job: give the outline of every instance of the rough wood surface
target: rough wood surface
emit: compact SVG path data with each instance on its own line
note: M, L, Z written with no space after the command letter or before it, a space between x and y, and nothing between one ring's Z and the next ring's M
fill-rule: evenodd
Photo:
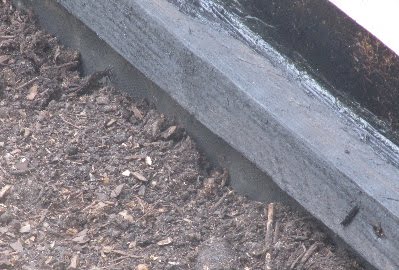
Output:
M309 94L299 81L288 79L284 71L213 25L185 16L165 0L119 0L77 1L57 0L60 4L94 31L120 54L165 91L197 119L213 132L238 150L265 172L270 175L279 186L342 238L373 265L380 269L396 269L399 264L399 235L397 231L399 223L399 169L379 154L367 139L366 133L324 102ZM341 224L355 206L360 209L347 226ZM379 223L385 237L379 237L373 228Z

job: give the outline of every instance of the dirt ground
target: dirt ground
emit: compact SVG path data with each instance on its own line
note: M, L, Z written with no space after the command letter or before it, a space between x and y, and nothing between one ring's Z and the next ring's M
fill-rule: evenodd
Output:
M112 88L107 79L110 71L99 72L84 78L79 75L79 53L61 46L57 40L37 27L32 14L25 14L14 9L8 0L1 0L0 5L0 250L0 269L224 269L364 269L346 251L334 245L310 217L279 204L267 205L249 200L235 193L228 185L228 171L212 168L196 148L195 142L179 127L159 113L146 101L132 99Z

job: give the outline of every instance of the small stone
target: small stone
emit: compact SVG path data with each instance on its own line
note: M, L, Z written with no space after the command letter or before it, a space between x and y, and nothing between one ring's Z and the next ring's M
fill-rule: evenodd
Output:
M153 165L152 164L152 160L151 157L147 156L145 158L145 163L149 166Z
M124 170L126 171L122 172L122 175L127 177L131 175L131 172L128 170Z
M39 85L35 84L31 87L30 86L29 93L26 97L26 99L31 101L34 100L38 93L38 86Z

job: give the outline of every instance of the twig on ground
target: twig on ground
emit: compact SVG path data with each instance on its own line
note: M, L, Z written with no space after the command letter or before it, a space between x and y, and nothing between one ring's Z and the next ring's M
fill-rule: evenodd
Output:
M223 194L221 198L212 206L211 210L215 210L221 205L228 195L231 195L229 194L233 192L231 191L228 192Z
M274 213L274 203L269 203L267 209L267 220L266 225L265 246L266 251L265 262L265 270L270 270L272 269L271 264L272 260L270 251L272 247L273 243L273 233Z
M77 61L73 61L71 62L70 62L56 66L46 66L41 69L46 70L54 68L58 68L56 69L68 67L78 66L79 62Z
M278 242L280 231L280 222L277 220L275 224L274 234L273 239L273 244L276 244Z
M302 245L304 249L304 250L294 261L291 265L290 268L291 270L295 268L298 263L303 257L306 253L307 252L306 248Z
M63 116L61 115L59 115L60 119L65 123L74 127L78 129L80 129L83 127L75 125L72 123L63 118Z
M38 77L36 77L24 83L16 88L16 90L19 90L31 84L37 80L38 80Z
M298 268L298 270L300 270L304 269L304 265L313 254L319 248L319 244L317 243L312 244L309 248L304 254L301 260L300 265Z

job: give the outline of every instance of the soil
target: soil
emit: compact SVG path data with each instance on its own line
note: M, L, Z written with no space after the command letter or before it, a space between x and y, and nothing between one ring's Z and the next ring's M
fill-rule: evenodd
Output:
M102 71L82 78L79 73L79 52L62 47L56 39L38 28L33 15L14 9L9 0L1 0L0 5L0 262L0 269L321 269L363 269L350 253L334 244L323 231L312 217L280 204L268 204L252 201L235 193L228 185L228 171L221 169L213 168L198 151L195 144L182 128L167 119L145 100L134 100L113 88L107 78L112 71Z

